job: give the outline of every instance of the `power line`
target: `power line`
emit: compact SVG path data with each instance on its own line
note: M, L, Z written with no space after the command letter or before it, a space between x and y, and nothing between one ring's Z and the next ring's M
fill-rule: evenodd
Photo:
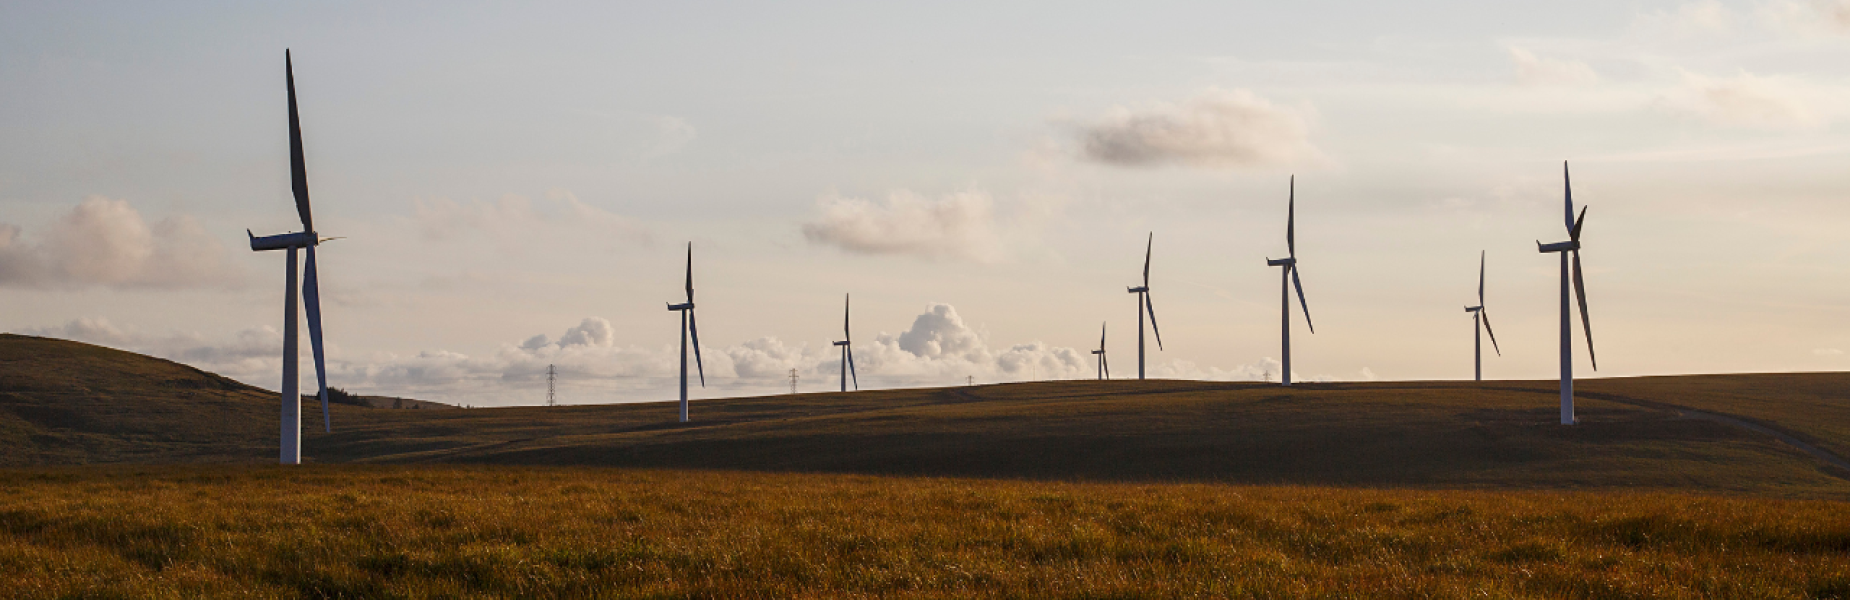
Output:
M547 391L547 406L556 406L555 397L555 387L556 371L554 365L549 364L548 368Z

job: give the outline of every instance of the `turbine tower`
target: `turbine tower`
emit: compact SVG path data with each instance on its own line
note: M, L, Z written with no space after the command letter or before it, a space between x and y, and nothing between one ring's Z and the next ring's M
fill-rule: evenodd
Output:
M1105 324L1101 324L1101 341L1098 349L1090 353L1097 356L1097 362L1098 380L1104 380L1109 379L1108 362L1106 352L1106 331Z
M1568 171L1568 163L1564 161L1565 224L1570 237L1569 241L1546 244L1537 241L1539 253L1560 253L1560 322L1561 424L1568 425L1576 423L1573 401L1573 385L1571 347L1571 324L1569 300L1570 276L1569 265L1571 253L1572 271L1571 287L1577 300L1583 328L1587 340L1589 359L1593 369L1597 372L1597 362L1594 351L1580 262L1580 238L1586 210L1582 208L1580 215L1576 217L1571 196L1571 182Z
M689 421L687 367L687 354L690 336L692 339L694 354L701 384L704 389L704 371L700 356L695 315L694 290L692 279L691 241L688 245L688 255L686 277L686 302L681 304L668 304L667 310L680 312L682 317L680 363L680 384L679 421L684 423Z
M1474 353L1475 381L1482 381L1481 345L1483 333L1489 332L1494 349L1500 357L1500 350L1497 346L1493 331L1488 321L1484 298L1484 283L1485 275L1483 250L1480 259L1480 276L1478 292L1478 302L1476 306L1465 307L1465 311L1473 314L1474 326L1477 332L1474 338Z
M1148 314L1149 328L1155 335L1160 351L1162 350L1162 344L1150 296L1149 275L1151 252L1153 245L1153 232L1151 232L1146 247L1146 259L1143 271L1143 285L1136 287L1127 288L1127 292L1138 295L1139 328L1138 347L1139 352L1138 379L1145 379L1145 349L1144 326L1146 310Z
M246 229L252 251L286 250L287 260L281 395L281 427L280 464L300 464L301 413L298 373L297 295L298 291L297 250L305 251L306 257L300 291L305 308L324 421L324 431L331 432L318 287L316 248L320 242L336 238L320 238L313 226L306 177L304 156L290 53L286 50L285 59L293 195L303 231L259 238Z
M1295 287L1310 332L1314 335L1314 329L1298 276L1295 254L1294 221L1295 203L1295 176L1291 177L1288 201L1287 239L1288 257L1284 259L1267 259L1267 265L1282 267L1281 300L1281 331L1282 353L1281 378L1282 385L1289 386L1291 382L1291 364L1289 302L1291 292Z
M844 341L834 341L833 345L841 347L842 351L841 392L848 392L849 379L853 376L855 388L858 392L858 378L855 374L851 344L851 337L849 325L849 317L851 304L849 295L845 294L844 307Z

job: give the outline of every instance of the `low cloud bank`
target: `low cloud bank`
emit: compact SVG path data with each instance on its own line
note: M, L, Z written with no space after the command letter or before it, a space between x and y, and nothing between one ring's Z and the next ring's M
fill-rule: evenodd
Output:
M331 385L358 392L479 405L537 404L544 401L547 366L559 372L559 398L564 404L672 400L679 367L678 346L649 347L625 343L610 322L593 316L563 330L556 338L542 333L478 356L438 349L409 355L348 353L331 338L328 353ZM977 383L1094 378L1094 362L1087 351L1037 342L997 345L967 323L950 304L931 304L899 333L882 332L855 345L856 366L862 389L957 385L972 377ZM279 383L281 334L271 327L251 328L216 341L195 333L156 335L119 327L102 318L82 318L52 327L26 329L22 333L84 341L171 359L273 390ZM839 351L827 343L787 342L770 336L724 347L702 346L709 388L693 392L699 398L788 392L790 370L797 371L801 392L835 390L840 366ZM1268 358L1257 364L1224 369L1178 360L1152 364L1152 377L1240 381L1276 380L1278 362ZM1120 362L1117 377L1134 376L1134 362ZM312 370L304 345L304 382ZM1300 381L1330 380L1334 377L1296 377Z

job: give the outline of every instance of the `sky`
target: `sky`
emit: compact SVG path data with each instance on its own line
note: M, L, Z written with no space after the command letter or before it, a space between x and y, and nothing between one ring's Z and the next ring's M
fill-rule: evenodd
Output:
M1280 272L1263 261L1285 256L1286 203L1295 176L1297 257L1314 333L1293 308L1293 378L1323 381L1469 379L1480 256L1496 349L1485 339L1487 379L1546 379L1558 376L1559 261L1533 245L1564 240L1562 165L1570 162L1576 205L1587 207L1582 256L1598 370L1575 323L1576 373L1583 377L1846 369L1850 347L1850 0L1755 0L1742 2L852 3L0 3L0 330L91 342L161 356L275 390L280 379L284 255L251 252L244 237L300 230L290 196L283 53L293 51L311 197L323 244L319 253L331 385L351 391L489 406L545 403L547 365L558 366L558 402L575 404L673 399L682 286L690 242L706 384L694 399L787 392L836 388L844 294L852 294L855 361L862 389L1091 377L1102 325L1114 377L1136 376L1138 327L1135 295L1149 243L1151 295L1163 344L1146 332L1151 378L1276 380L1280 355Z

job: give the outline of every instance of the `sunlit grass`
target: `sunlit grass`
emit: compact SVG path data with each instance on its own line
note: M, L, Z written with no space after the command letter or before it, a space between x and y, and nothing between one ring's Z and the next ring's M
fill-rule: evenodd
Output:
M1161 484L1107 484L690 471L343 466L289 469L241 467L0 470L0 588L15 597L307 597L634 596L781 597L864 595L916 596L1203 597L1845 597L1850 588L1850 503L1642 493L1458 492Z

